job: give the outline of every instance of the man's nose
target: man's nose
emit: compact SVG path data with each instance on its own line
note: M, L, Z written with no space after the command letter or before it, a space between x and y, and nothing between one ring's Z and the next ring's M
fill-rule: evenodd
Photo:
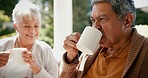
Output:
M101 30L102 28L99 22L95 22L93 25L93 27L98 29Z

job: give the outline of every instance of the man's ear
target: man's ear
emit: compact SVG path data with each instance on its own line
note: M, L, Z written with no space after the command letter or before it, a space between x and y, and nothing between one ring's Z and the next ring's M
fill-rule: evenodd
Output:
M128 13L124 19L124 24L126 29L127 28L131 27L133 22L134 22L134 15L132 13Z

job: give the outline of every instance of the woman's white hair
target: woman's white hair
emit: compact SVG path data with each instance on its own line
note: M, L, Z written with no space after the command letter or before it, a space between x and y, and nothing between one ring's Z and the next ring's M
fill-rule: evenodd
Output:
M12 19L14 23L18 23L24 20L22 19L26 17L27 17L27 19L33 20L34 17L37 17L39 20L40 25L41 23L41 15L38 8L35 4L33 4L28 0L20 0L15 6L14 10L13 8Z

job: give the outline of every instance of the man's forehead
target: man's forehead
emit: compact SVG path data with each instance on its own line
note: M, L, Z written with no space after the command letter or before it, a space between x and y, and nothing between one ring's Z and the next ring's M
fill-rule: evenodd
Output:
M107 3L97 3L99 4L95 4L92 9L91 15L95 15L93 14L97 15L95 14L99 15L104 16L109 13L113 12L111 5Z

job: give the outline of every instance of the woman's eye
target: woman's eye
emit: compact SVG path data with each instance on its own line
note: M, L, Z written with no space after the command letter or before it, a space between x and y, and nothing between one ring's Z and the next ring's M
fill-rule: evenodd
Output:
M33 27L38 28L40 26L35 26Z
M30 26L24 26L24 28L30 28Z

